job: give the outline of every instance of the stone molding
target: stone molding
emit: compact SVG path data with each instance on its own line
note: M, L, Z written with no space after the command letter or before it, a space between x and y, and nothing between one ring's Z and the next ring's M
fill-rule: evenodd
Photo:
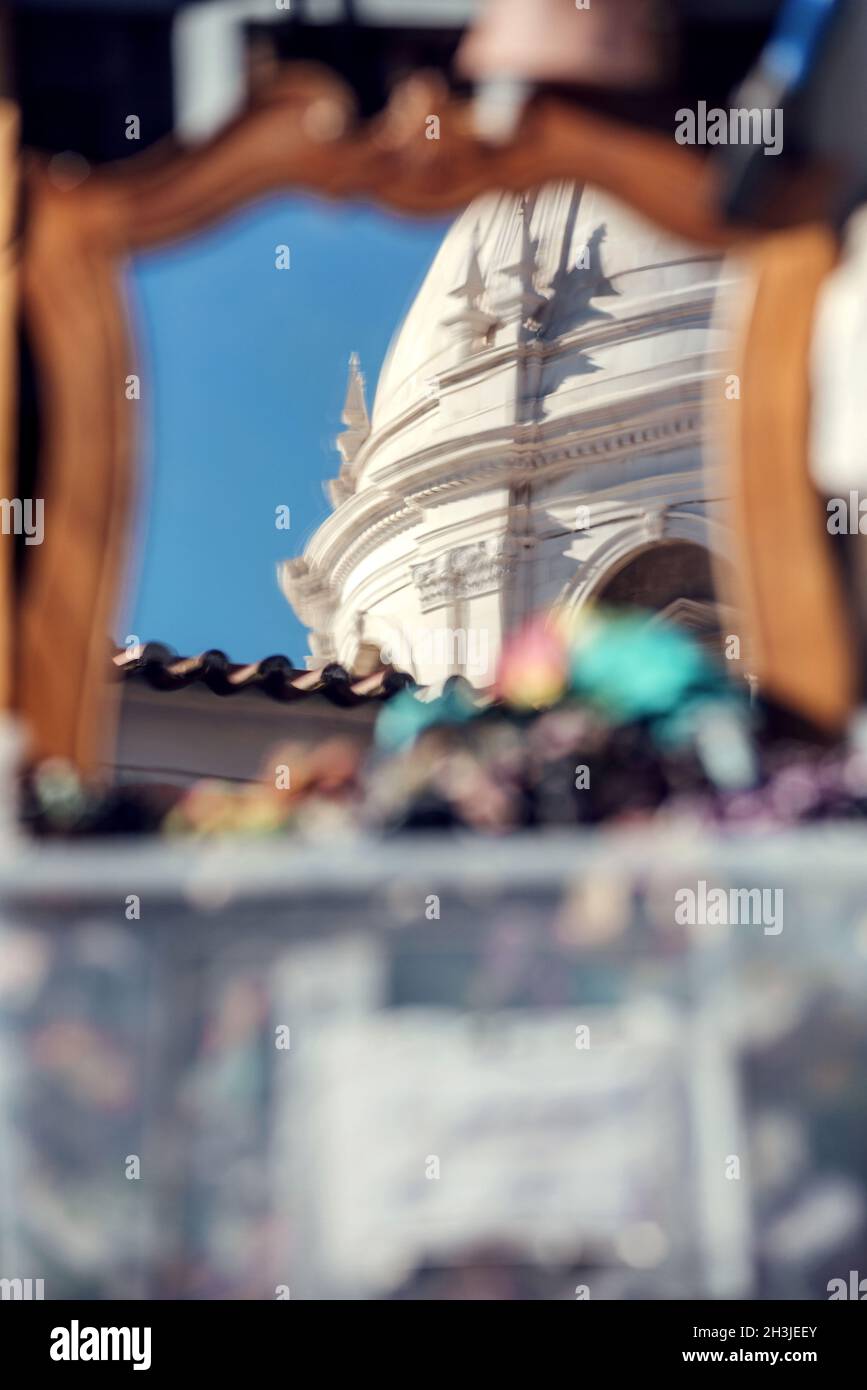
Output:
M421 521L425 510L502 483L506 485L517 477L528 476L541 482L572 470L577 459L589 462L650 456L673 448L692 447L699 451L704 433L697 400L691 403L680 400L678 413L661 412L658 418L627 428L614 428L588 439L586 419L573 419L568 429L575 437L562 443L562 427L557 444L546 448L543 442L517 443L512 430L506 440L500 435L496 449L479 445L478 436L466 436L473 449L469 457L460 455L460 441L451 439L446 450L452 459L451 467L445 470L439 450L415 480L407 476L409 464L400 466L404 476L400 491L396 477L391 487L380 491L366 490L352 499L343 515L335 513L323 523L304 555L310 565L330 574L332 584L338 591L354 568L378 546Z

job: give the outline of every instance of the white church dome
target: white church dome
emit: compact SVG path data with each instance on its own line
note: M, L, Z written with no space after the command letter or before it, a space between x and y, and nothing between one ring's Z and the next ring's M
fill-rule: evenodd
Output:
M718 261L685 243L680 243L597 188L558 182L523 198L510 192L486 195L467 208L448 231L414 302L394 336L379 377L372 417L373 430L381 429L412 405L437 376L461 360L461 340L450 320L468 299L467 276L474 254L482 287L481 308L506 319L514 315L522 277L545 299L539 337L551 345L591 322L627 321L637 314L646 315L660 299L706 303L716 276ZM670 356L673 345L644 337L639 354L607 354L600 369L610 375L622 368L643 368ZM544 372L539 393L549 399L563 390L565 374L561 356L557 369ZM576 375L584 376L580 351L574 351Z
M708 551L723 547L701 465L702 399L722 345L710 321L720 264L711 254L675 240L596 189L560 182L525 196L492 193L473 202L450 228L383 364L370 419L360 366L353 356L339 449L344 463L330 488L334 511L313 536L302 557L280 566L280 586L311 632L311 665L334 659L351 668L375 660L379 648L425 682L459 670L480 685L490 680L503 634L531 612L557 601L579 604L612 584L622 601L645 594L651 607L711 605ZM474 633L477 661L467 658Z

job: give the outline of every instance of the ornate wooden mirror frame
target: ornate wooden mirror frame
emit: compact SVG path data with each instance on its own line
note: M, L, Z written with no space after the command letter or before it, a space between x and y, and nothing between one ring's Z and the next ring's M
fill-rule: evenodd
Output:
M91 172L74 187L67 187L56 162L31 154L24 161L23 311L38 373L41 416L40 494L47 500L44 542L28 555L27 584L17 612L16 705L31 732L33 756L63 755L92 770L112 737L114 713L106 706L107 649L127 541L138 402L126 399L125 382L136 369L121 280L129 256L191 235L265 195L294 188L336 198L365 197L394 209L425 214L458 208L488 187L522 190L563 176L596 183L677 234L720 249L754 241L718 220L713 168L698 155L659 136L592 114L554 95L539 95L528 106L512 141L502 146L483 145L474 133L469 102L452 96L437 81L418 76L396 91L382 116L358 124L351 91L329 72L299 66L284 70L213 142L192 151L156 150ZM824 526L808 484L800 422L779 403L808 400L804 353L816 291L836 252L830 232L815 226L776 236L756 243L769 278L760 279L753 324L742 354L747 388L729 416L738 464L732 480L746 611L761 674L779 694L826 723L838 722L851 702L851 665L836 577L827 559ZM783 593L802 633L814 635L808 671L776 609ZM440 140L424 138L430 111L440 115ZM768 362L768 333L780 349ZM757 519L773 516L773 532Z

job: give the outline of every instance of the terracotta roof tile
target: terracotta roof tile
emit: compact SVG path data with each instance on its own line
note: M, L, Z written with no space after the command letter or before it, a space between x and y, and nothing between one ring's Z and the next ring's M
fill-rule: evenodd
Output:
M340 665L332 662L317 670L295 669L284 655L273 655L254 663L235 663L222 651L210 650L195 656L180 656L164 644L149 643L114 651L111 662L121 680L141 680L157 690L168 691L183 689L193 684L202 684L219 696L229 696L248 690L255 690L277 701L288 702L319 694L337 705L346 707L386 699L398 691L414 683L410 676L387 665L363 677L354 677Z

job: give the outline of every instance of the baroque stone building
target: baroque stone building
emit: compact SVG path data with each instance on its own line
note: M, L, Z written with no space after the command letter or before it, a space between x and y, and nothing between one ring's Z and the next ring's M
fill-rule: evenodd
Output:
M719 630L710 562L726 550L716 489L704 450L703 400L709 379L720 373L723 342L711 316L720 278L717 259L677 242L595 189L561 183L527 196L491 194L472 204L450 228L383 366L370 416L358 359L351 360L338 475L328 486L333 509L303 553L279 566L280 587L310 632L310 667L333 661L362 674L385 657L426 684L458 671L480 686L490 682L503 636L531 614L557 603L578 607L595 598L613 604L640 604L710 635Z

